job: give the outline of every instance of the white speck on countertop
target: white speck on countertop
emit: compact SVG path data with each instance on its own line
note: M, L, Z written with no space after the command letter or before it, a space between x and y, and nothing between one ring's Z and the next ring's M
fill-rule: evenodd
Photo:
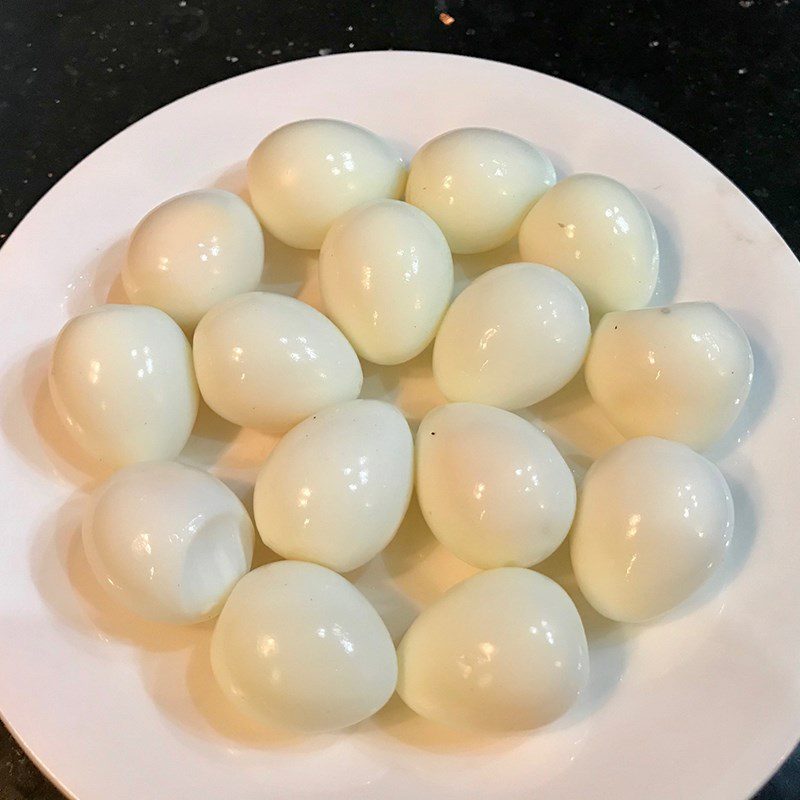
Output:
M235 63L239 61L239 57L231 55L227 55L225 58L226 61L233 63Z
M272 55L280 55L282 51L279 49L273 49L271 52Z
M652 48L658 47L660 44L659 40L651 40L649 43L649 47Z
M754 4L754 0L739 0L739 3L740 7L745 8L749 8L753 6Z
M318 49L318 53L321 57L322 56L328 55L332 53L332 48L326 47Z
M747 73L747 71L748 71L746 67L742 67L737 70L737 71L739 75L743 75Z
M354 28L353 29L353 25L348 25L346 29L348 32L352 32Z
M356 45L352 42L351 41L348 45L349 49L353 49L355 46Z

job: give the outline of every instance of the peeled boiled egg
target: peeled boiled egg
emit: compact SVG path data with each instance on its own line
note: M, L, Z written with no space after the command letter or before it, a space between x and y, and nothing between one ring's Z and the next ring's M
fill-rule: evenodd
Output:
M433 373L439 389L450 401L472 401L509 409L518 409L543 400L563 387L578 371L584 359L590 336L588 309L582 295L573 283L558 271L537 264L514 263L492 269L479 277L458 296L445 315L435 341L433 356Z
M579 587L591 605L602 615L621 622L640 622L659 616L685 600L701 585L722 560L732 536L735 512L729 488L718 467L685 445L653 437L644 437L630 440L612 449L592 465L583 481L571 538L571 560Z
M326 236L320 251L319 269L320 287L326 310L363 358L378 364L398 364L413 358L431 342L449 302L453 286L453 262L446 240L436 224L423 212L413 206L394 200L379 200L354 209L335 222Z
M307 733L337 730L357 723L379 710L393 694L397 677L397 661L393 643L381 618L362 594L342 576L319 565L294 561L281 561L254 569L235 586L219 618L212 637L211 655L212 669L222 690L239 709L267 725Z
M609 177L593 174L577 174L568 177L546 192L526 216L519 231L520 252L523 259L542 263L557 269L573 280L583 294L593 314L599 316L609 311L633 309L646 305L654 291L658 274L659 252L655 230L649 214L637 197L625 186Z
M199 397L192 365L192 354L188 341L176 323L162 311L146 306L104 305L73 318L62 329L54 345L49 376L50 391L57 412L67 429L80 445L100 459L112 465L119 465L140 461L175 458L187 442L197 414Z
M530 730L555 720L570 708L589 679L589 657L584 629L573 601L555 581L527 569L509 567L482 572L454 586L415 619L398 647L399 674L397 690L402 699L421 716L449 726L495 732Z
M213 305L227 298L257 288L262 274L264 258L264 242L260 224L249 206L235 194L220 190L201 190L187 193L168 200L145 216L132 234L122 275L125 289L132 303L155 306L166 312L180 325L190 330Z
M147 619L177 623L195 623L217 615L234 585L249 570L253 554L254 530L247 512L235 494L220 481L205 472L172 462L150 462L126 467L118 471L93 493L84 515L82 535L88 561L99 582L125 606Z
M714 303L690 302L664 307L606 314L595 331L586 364L586 381L591 395L619 431L629 437L652 435L683 442L698 450L704 449L722 436L736 420L748 397L753 377L753 355L748 338L739 325Z
M575 512L576 490L571 471L549 437L529 422L508 411L474 403L456 403L438 407L427 414L419 428L416 441L416 487L420 507L427 523L438 540L462 560L483 569L506 566L528 567L542 560L554 552L567 535Z
M312 561L341 572L357 568L379 553L393 537L405 514L411 496L413 477L413 443L408 424L398 409L384 402L373 400L356 400L323 409L290 430L272 451L258 476L254 498L254 511L257 528L265 544L285 558Z
M236 424L276 433L284 431L325 406L356 398L360 392L363 378L358 358L346 338L325 316L299 300L274 293L254 292L234 297L216 306L203 317L194 333L194 364L202 396L211 409L224 418Z
M248 161L248 184L253 205L263 224L276 237L291 247L318 250L333 220L358 205L374 199L402 197L407 173L401 155L385 141L369 130L343 121L330 119L309 119L290 123L272 132L256 148Z
M432 217L442 230L453 252L463 254L482 252L498 247L514 238L525 215L531 207L556 180L554 168L548 157L528 142L509 133L485 128L464 128L447 132L431 140L420 149L412 160L406 191L406 201L420 208Z

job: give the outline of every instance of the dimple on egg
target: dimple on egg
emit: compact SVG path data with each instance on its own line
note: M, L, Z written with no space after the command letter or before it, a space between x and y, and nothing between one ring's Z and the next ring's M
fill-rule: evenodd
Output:
M473 403L455 403L438 407L427 414L420 425L416 440L416 486L420 507L427 523L438 540L462 560L482 569L505 566L530 566L551 555L566 537L575 512L576 490L571 471L549 437L529 422L508 411Z
M514 263L492 269L479 277L456 298L445 315L435 341L433 356L433 372L438 387L449 400L476 402L513 410L539 402L562 388L579 370L586 352L590 335L589 313L585 302L576 286L560 272L539 264Z
M575 521L570 538L572 567L583 595L598 612L611 619L624 622L642 622L665 613L689 597L722 561L733 532L734 512L730 490L718 467L685 445L653 437L644 437L630 440L612 449L592 465L582 483Z
M394 693L397 676L397 659L392 640L380 616L361 593L343 577L319 565L294 561L282 561L256 568L235 586L216 624L211 643L211 664L217 681L223 691L240 710L268 726L306 733L330 731L351 726L378 711Z
M589 657L584 629L575 605L564 590L551 579L527 569L508 567L481 572L454 586L419 615L404 636L398 649L398 695L415 711L425 718L449 726L497 733L533 729L557 719L571 707L589 680Z
M233 492L221 482L207 473L172 462L150 462L128 466L117 472L93 493L84 515L82 537L88 562L101 585L127 607L147 619L186 624L202 621L216 615L236 582L249 570L253 553L254 529L246 510Z
M214 412L236 424L276 433L283 432L325 406L354 399L360 394L363 378L358 358L344 335L322 314L299 300L274 293L252 292L229 299L211 309L197 326L194 336L194 364L202 397Z
M122 272L123 285L132 303L159 307L187 330L191 330L212 306L227 298L257 288L262 274L264 258L264 242L260 224L251 209L241 198L227 191L214 189L190 192L171 199L160 205L144 217L132 234Z
M333 220L360 204L377 198L400 198L405 185L406 171L401 155L383 139L365 128L342 121L330 119L306 119L287 124L270 133L255 149L248 162L248 184L253 205L263 224L276 238L294 248L318 249Z
M608 311L634 309L646 305L655 289L659 265L659 252L655 229L649 214L637 197L625 186L609 177L593 174L576 174L566 178L547 191L528 213L519 230L519 247L523 259L545 264L559 270L573 280L583 294L593 315L600 316Z
M354 209L335 222L326 236L320 251L319 269L320 287L326 310L345 334L361 356L377 364L398 364L413 358L430 343L450 300L453 284L453 264L446 240L437 226L426 214L413 206L396 200L379 200Z
M422 146L412 160L405 195L406 201L420 208L432 217L442 230L453 253L464 254L483 252L500 246L515 236L526 213L546 190L555 183L555 172L550 159L527 141L506 132L484 128L463 128L444 133Z
M258 530L265 544L285 558L312 561L341 572L357 568L379 553L393 537L403 518L411 495L413 475L413 443L407 421L394 406L375 400L355 400L321 410L289 431L272 451L258 476L254 497L254 514Z
M69 432L84 449L109 465L120 465L141 461L175 458L189 439L197 414L199 397L193 369L191 348L184 334L175 322L162 311L146 306L104 305L71 319L58 334L52 355L49 376L49 387L56 411Z
M748 338L739 325L716 304L705 302L690 302L664 307L606 314L600 322L593 336L585 368L587 386L593 398L617 429L628 437L651 435L683 442L698 450L705 449L724 434L738 417L748 397L753 377L753 354Z

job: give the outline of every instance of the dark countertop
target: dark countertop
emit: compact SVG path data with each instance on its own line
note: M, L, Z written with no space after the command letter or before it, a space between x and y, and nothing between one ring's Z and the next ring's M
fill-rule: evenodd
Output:
M577 0L373 0L137 0L2 0L0 22L0 243L43 193L83 157L127 125L168 102L218 80L264 66L319 54L380 49L415 49L458 53L505 61L561 77L619 101L676 134L728 175L764 212L796 252L800 244L800 0L720 0L683 4L672 1L588 3ZM49 800L60 796L0 728L0 800ZM757 796L759 800L800 799L800 750ZM455 18L448 26L439 19L443 12Z

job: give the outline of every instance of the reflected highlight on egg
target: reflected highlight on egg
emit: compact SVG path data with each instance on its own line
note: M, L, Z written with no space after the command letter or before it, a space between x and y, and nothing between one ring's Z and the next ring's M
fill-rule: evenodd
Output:
M213 672L222 690L240 710L268 726L306 733L329 731L347 727L372 715L386 703L394 692L397 676L397 660L392 640L378 613L352 584L336 573L318 565L294 561L281 561L253 570L236 585L219 618L212 638L211 657Z
M589 314L585 301L575 285L561 273L546 266L526 263L515 263L495 268L481 275L458 296L447 311L435 341L433 356L433 371L437 385L448 400L477 402L513 410L539 402L562 388L578 371L584 359L590 336Z
M479 573L453 587L418 616L405 635L398 649L398 694L419 715L448 726L499 733L532 729L556 720L572 706L589 680L589 657L585 633L575 605L563 589L551 579L527 569L502 568Z
M510 412L469 402L441 406L428 413L420 425L416 440L416 486L420 507L427 523L438 540L462 560L483 569L505 566L532 566L553 553L567 535L575 513L576 491L571 471L549 437L529 422Z
M127 467L117 472L94 492L84 514L82 536L87 559L98 581L120 602L141 616L153 620L185 624L198 622L216 615L236 582L249 570L253 554L254 528L246 511L236 495L220 481L205 472L172 462L151 462Z
M527 141L506 132L485 128L462 128L445 133L424 144L412 159L405 196L406 201L425 211L441 228L453 252L460 254L484 252L500 246L515 237L526 212L556 180L554 168L548 157Z
M642 622L656 617L677 606L701 586L722 561L733 534L734 512L730 490L718 467L685 445L652 437L641 437L616 446L591 466L582 483L575 522L570 536L572 565L581 591L598 612L611 619L626 622Z
M752 349L745 333L731 317L713 303L692 302L657 308L607 314L600 322L593 337L586 364L586 382L592 397L619 431L628 437L652 435L683 442L699 450L706 448L721 437L733 424L741 412L749 395L754 369Z
M356 398L360 393L363 377L358 358L343 334L323 315L311 307L293 298L272 293L254 292L232 298L216 306L201 320L194 334L194 364L202 397L212 410L233 423L274 433L281 433L327 405Z
M385 141L367 129L340 120L324 119L309 119L290 123L270 133L255 149L248 162L248 184L253 205L263 224L277 238L294 248L318 249L335 219L360 204L375 199L401 197L405 186L406 172L402 157Z
M376 400L356 400L323 409L288 432L270 454L257 479L254 497L254 513L259 532L266 545L286 558L312 561L341 572L357 568L379 553L392 539L404 516L410 499L413 477L413 442L407 421L394 406Z
M145 306L103 305L71 319L59 333L52 354L49 376L50 391L58 415L71 435L83 448L108 465L116 466L142 461L175 458L188 440L197 414L199 397L192 364L192 353L188 341L176 323L160 310Z
M563 272L579 287L595 317L610 311L633 309L646 305L655 289L659 266L659 251L655 229L649 214L637 197L624 185L606 176L591 174L575 174L564 179L544 194L527 215L519 231L520 252L523 259L548 265Z

